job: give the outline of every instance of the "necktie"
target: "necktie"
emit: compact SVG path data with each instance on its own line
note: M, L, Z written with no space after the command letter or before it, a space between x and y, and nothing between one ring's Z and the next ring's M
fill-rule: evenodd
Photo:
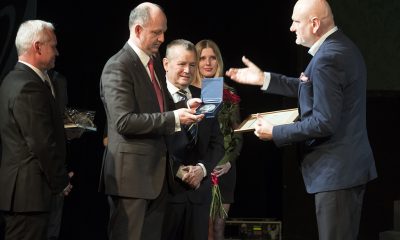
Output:
M198 124L194 123L189 126L185 126L185 131L186 131L189 138L189 142L188 146L189 148L194 146L197 142L197 141Z
M177 100L179 101L187 101L188 97L187 99L187 92L185 90L181 89L180 90L176 92L179 96L181 98Z
M185 130L188 135L189 139L189 143L188 147L192 147L196 144L197 140L198 123L194 123L192 124L184 127ZM187 96L187 92L185 90L181 89L180 90L176 92L181 98L180 100L179 98L179 102L183 102L182 101L186 102L188 98Z
M50 78L48 74L45 74L45 78L44 82L46 86L50 89L53 96L54 97L55 97L54 88L50 79Z
M156 94L160 109L161 113L162 112L164 111L163 100L162 93L159 85L156 79L154 69L154 63L152 58L151 57L148 63L148 66L150 73L151 80Z

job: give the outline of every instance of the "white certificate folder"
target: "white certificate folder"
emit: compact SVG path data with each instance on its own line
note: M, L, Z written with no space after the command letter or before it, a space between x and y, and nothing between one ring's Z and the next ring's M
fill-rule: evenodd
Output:
M275 126L278 125L288 124L292 123L297 120L299 115L298 110L297 108L293 108L291 109L286 109L277 111L265 112L263 113L253 114L248 117L240 124L238 128L233 131L238 132L245 132L254 131L257 118L258 114L264 118L262 119L264 119L270 123Z

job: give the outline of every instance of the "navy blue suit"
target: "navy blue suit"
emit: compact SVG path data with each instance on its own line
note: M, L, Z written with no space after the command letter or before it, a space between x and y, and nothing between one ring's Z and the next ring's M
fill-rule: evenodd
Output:
M275 126L273 130L273 140L278 147L295 142L304 142L306 152L301 165L304 181L308 192L313 193L347 188L363 184L377 177L373 155L368 139L366 127L366 69L361 54L353 43L339 30L328 37L324 42L307 67L304 74L309 80L304 82L296 78L291 78L276 74L271 74L271 82L266 92L294 96L298 96L299 100L300 121L287 125Z
M273 140L278 147L297 142L304 144L304 157L301 163L301 169L306 188L308 193L315 193L316 209L320 239L357 239L358 226L365 184L369 181L377 177L373 154L368 139L366 125L366 67L361 54L356 46L341 31L338 30L327 37L315 54L304 72L304 77L298 78L293 78L271 73L271 80L266 92L299 98L299 106L300 120L292 124L277 126L273 127ZM346 207L338 212L338 203L342 204Z

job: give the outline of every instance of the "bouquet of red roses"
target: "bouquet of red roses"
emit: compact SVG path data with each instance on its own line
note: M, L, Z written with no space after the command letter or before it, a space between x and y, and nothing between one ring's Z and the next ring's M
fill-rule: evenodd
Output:
M232 88L227 87L223 89L223 103L221 111L219 112L218 119L221 127L221 131L224 136L224 149L229 151L231 143L234 141L233 139L232 119L234 112L238 110L238 104L240 101L240 97L236 94ZM210 216L213 220L217 217L224 219L228 216L222 204L222 199L218 183L218 177L215 173L211 173L212 187L212 200L211 205ZM230 160L225 155L224 159L219 162L219 164L226 164L226 160Z
M240 97L231 90L227 88L224 88L223 91L223 101L224 103L237 104L240 102Z
M212 188L212 200L211 204L210 215L211 219L215 219L217 217L224 219L227 217L227 214L225 210L222 205L222 200L220 190L218 184L218 177L213 173L211 174Z

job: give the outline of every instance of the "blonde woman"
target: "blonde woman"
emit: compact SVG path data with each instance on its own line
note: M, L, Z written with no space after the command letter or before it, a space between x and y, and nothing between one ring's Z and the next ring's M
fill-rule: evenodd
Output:
M236 166L235 162L242 148L242 136L239 134L234 134L233 130L240 124L240 119L239 104L240 98L236 93L235 89L229 86L224 81L223 101L223 105L218 115L218 119L224 139L225 155L220 161L214 169L213 175L218 178L218 183L221 193L223 210L228 213L230 206L234 201L234 193L236 181ZM218 77L222 77L224 72L223 62L220 50L216 43L211 40L206 39L199 41L196 45L196 50L199 58L198 65L198 71L192 85L201 88L202 82L204 78ZM224 214L219 214L212 211L210 215L209 234L209 240L214 239L224 239L224 233L225 223Z

